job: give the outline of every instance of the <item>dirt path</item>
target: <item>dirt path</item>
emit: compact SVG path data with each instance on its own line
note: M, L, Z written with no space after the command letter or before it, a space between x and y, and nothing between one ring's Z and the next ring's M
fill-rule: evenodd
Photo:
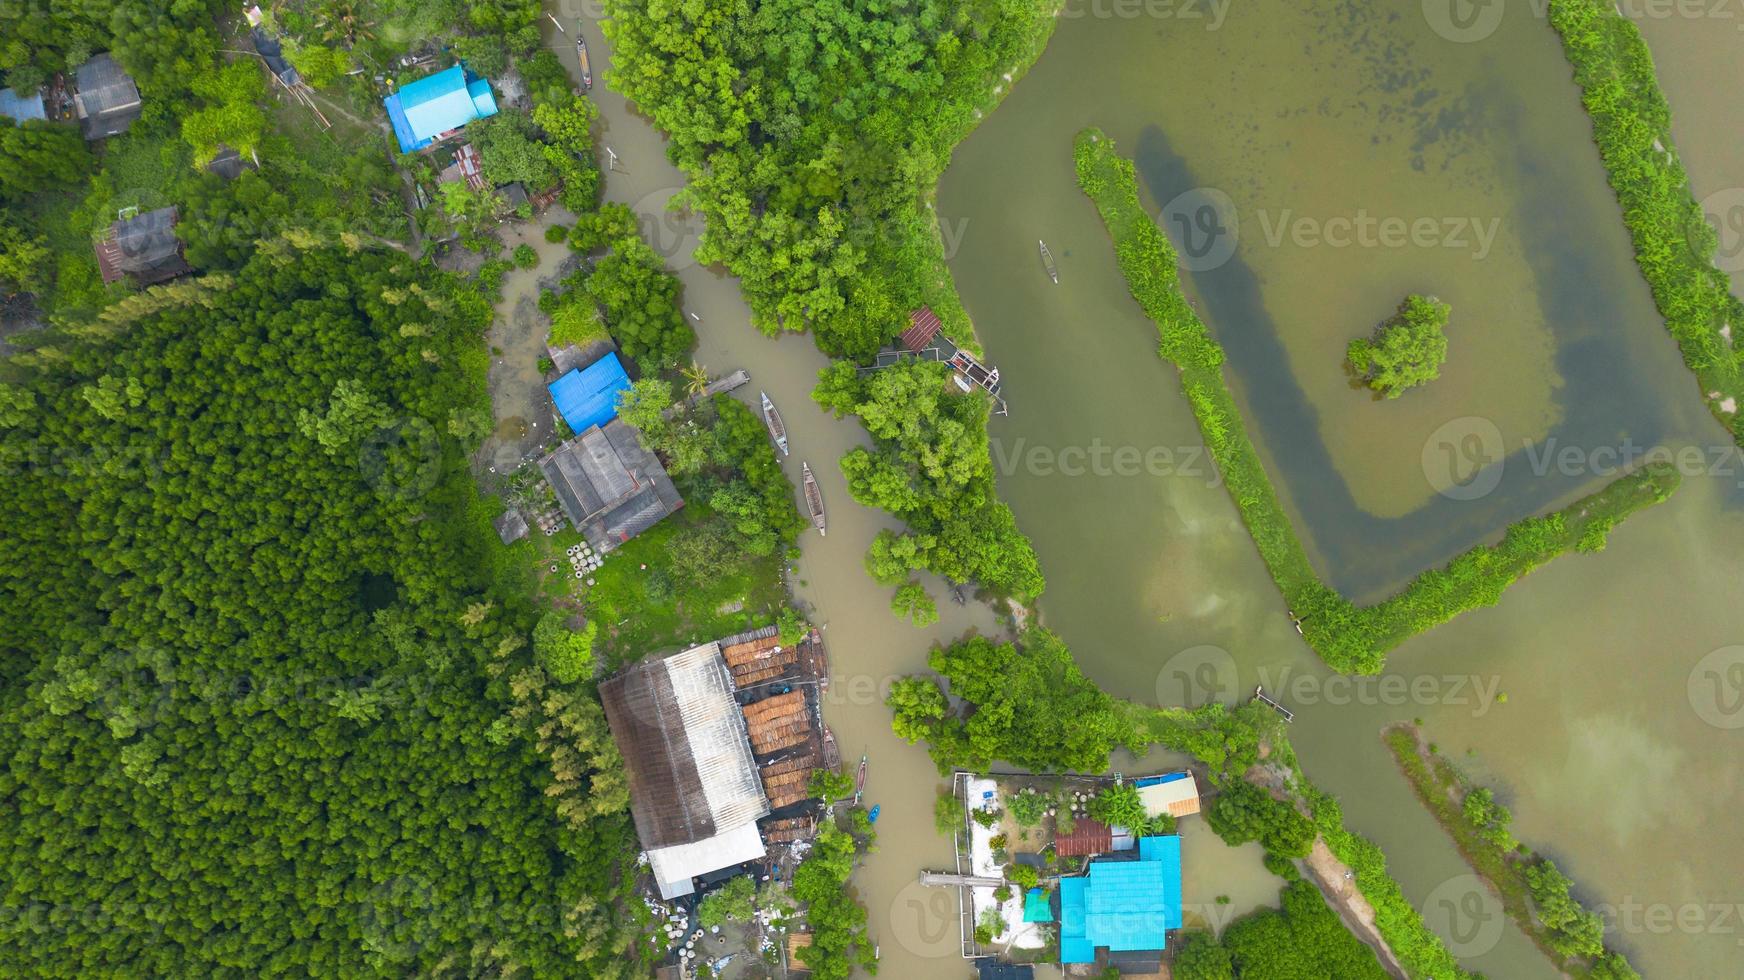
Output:
M1375 952L1381 963L1391 974L1403 980L1408 976L1405 969L1387 945L1375 923L1375 913L1372 906L1356 887L1353 872L1335 856L1322 838L1316 838L1309 856L1299 864L1308 873L1330 905L1337 911L1347 928Z

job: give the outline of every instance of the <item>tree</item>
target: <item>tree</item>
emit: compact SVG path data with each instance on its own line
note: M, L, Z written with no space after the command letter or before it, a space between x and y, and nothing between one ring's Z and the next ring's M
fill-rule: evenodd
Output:
M193 166L201 170L214 159L222 146L229 146L248 158L256 155L265 134L266 116L258 103L266 97L265 83L259 67L248 59L240 59L204 73L192 82L193 91L204 102L203 107L185 116L182 122L182 134L193 149Z
M597 624L589 621L580 632L570 631L564 621L565 617L554 611L542 615L533 632L533 648L536 660L559 684L572 684L591 676L593 668L593 647L597 634Z
M885 703L894 713L893 726L897 735L912 743L932 739L935 724L947 716L948 702L943 689L933 680L916 677L903 677L894 682Z
M1571 895L1572 882L1551 860L1545 859L1526 866L1524 873L1536 917L1549 931L1548 941L1555 950L1564 956L1581 957L1599 956L1603 951L1603 920L1598 914L1586 910Z
M47 276L51 251L42 235L30 235L8 222L0 221L0 297L9 298L25 292L40 292L48 283Z
M811 796L823 800L826 805L848 798L854 793L854 781L845 773L834 769L818 768L813 771L808 784L808 790Z
M1147 813L1135 785L1130 782L1123 782L1105 788L1092 799L1088 808L1089 814L1093 819L1111 826L1121 826L1137 832L1142 832L1147 822Z
M1007 867L1007 875L1015 886L1026 891L1037 886L1039 882L1039 872L1035 867L1027 864L1015 863Z
M1287 858L1307 857L1316 834L1313 823L1287 801L1274 799L1267 791L1243 779L1238 779L1223 787L1206 812L1208 825L1227 843L1233 846L1257 839L1268 851Z
M938 622L939 616L935 602L919 581L912 580L897 588L891 603L892 612L900 618L906 619L916 628L924 628Z
M530 192L543 192L554 186L556 174L532 137L532 127L529 117L523 112L506 110L489 117L472 122L467 128L468 138L478 150L482 169L488 184L498 186L513 182L522 182Z
M711 929L733 922L749 921L755 910L756 884L749 875L740 875L732 878L703 898L697 907L698 923L703 929Z
M693 398L700 397L706 390L710 382L708 370L693 359L688 366L680 371L684 380L686 393Z
M619 393L618 410L619 417L627 424L639 430L653 442L657 443L670 428L664 414L673 404L671 383L655 377L646 377L633 382L630 387Z
M1171 976L1179 980L1234 980L1233 967L1229 951L1218 943L1217 938L1209 931L1196 930L1186 933L1171 963Z
M64 189L83 181L93 168L93 160L77 127L34 120L21 123L0 116L0 201L21 200L34 193Z
M1407 389L1434 380L1447 356L1447 342L1444 330L1451 308L1432 297L1411 294L1403 302L1394 316L1380 326L1372 338L1352 340L1348 346L1346 361L1348 370L1385 398L1396 398Z
M297 71L305 83L314 88L325 88L339 81L351 68L351 61L345 52L339 49L318 44L287 41L284 46L285 57Z

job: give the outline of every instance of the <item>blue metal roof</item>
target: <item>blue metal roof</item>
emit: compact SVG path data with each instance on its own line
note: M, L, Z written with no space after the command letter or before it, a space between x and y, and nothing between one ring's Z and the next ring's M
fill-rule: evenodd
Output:
M1054 920L1047 891L1040 887L1034 887L1026 891L1024 906L1023 921L1027 923L1050 923Z
M34 90L26 94L21 94L13 88L0 89L0 116L13 119L21 123L28 120L46 120L46 114L42 97L39 90Z
M1061 961L1068 964L1093 962L1097 946L1114 951L1160 950L1166 948L1166 932L1182 925L1181 878L1179 836L1142 837L1139 842L1139 861L1092 861L1085 876L1061 880Z
M572 370L548 386L557 409L573 432L579 434L593 426L602 426L616 417L619 393L630 388L630 381L616 353L612 352L584 368Z
M1184 770L1165 774L1138 778L1133 780L1133 785L1137 788L1143 788L1155 785L1161 785L1187 778L1190 774Z
M470 75L463 66L458 65L402 86L399 91L386 97L383 102L403 152L410 153L428 146L441 134L464 126L474 120L494 115L498 110L487 80Z

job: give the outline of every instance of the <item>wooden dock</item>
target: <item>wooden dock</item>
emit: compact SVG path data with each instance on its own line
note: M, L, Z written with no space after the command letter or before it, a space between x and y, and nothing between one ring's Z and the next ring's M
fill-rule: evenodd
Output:
M1285 718L1285 722L1293 722L1293 713L1278 702L1263 693L1263 686L1256 687L1254 699L1272 708Z

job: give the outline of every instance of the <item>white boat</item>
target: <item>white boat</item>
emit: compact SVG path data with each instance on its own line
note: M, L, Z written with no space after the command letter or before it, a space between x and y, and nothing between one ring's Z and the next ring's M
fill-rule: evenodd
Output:
M778 411L766 392L760 392L762 411L766 425L774 442L784 456L789 455L789 446L784 424Z
M1045 241L1038 240L1039 250L1046 272L1054 284L1058 286L1059 280L1057 268L1053 257Z

